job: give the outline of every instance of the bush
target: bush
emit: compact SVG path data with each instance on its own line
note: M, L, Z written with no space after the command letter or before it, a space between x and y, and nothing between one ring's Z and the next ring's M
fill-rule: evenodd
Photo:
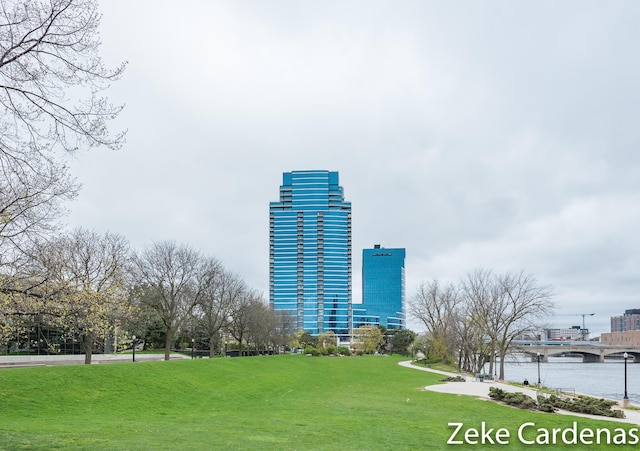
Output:
M450 376L446 378L441 380L443 382L466 382L466 379L463 377L459 375L458 375L454 377Z
M599 399L581 395L575 398L562 399L554 395L550 397L555 407L574 412L596 415L619 418L624 418L623 412L619 410L611 410L612 407L617 404L616 402L611 400Z
M624 413L619 410L614 410L610 409L617 403L614 401L594 398L586 396L580 396L573 398L561 398L553 394L547 398L542 396L538 396L537 402L530 397L519 392L515 393L510 393L495 387L490 387L489 394L491 398L504 403L526 409L535 409L546 412L553 412L557 409L561 409L581 413L618 418L624 418Z
M333 345L329 345L325 348L327 352L327 354L331 355L336 354L336 346Z
M336 349L339 354L349 356L351 353L348 347L344 346L340 346Z
M511 393L495 387L490 387L489 392L489 396L494 399L519 408L524 409L529 409L533 410L537 409L537 404L535 400L529 396L524 394L521 392Z
M321 354L319 350L314 347L310 346L306 346L304 350L304 353L307 355L318 356Z

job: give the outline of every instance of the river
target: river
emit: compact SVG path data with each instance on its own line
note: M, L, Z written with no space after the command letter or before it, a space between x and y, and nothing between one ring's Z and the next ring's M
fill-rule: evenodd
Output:
M605 360L605 363L582 363L582 358L564 357L549 357L549 362L540 362L540 380L543 386L564 391L579 393L616 400L622 400L624 393L624 360ZM521 382L526 378L533 387L538 382L538 363L522 357L508 357L505 361L505 381ZM632 363L634 359L628 359L627 364L627 392L630 402L635 405L640 405L640 363ZM485 364L485 372L489 372L489 364Z

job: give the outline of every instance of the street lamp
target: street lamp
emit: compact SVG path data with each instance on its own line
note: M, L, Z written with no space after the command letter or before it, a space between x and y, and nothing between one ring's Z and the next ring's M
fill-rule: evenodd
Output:
M624 392L623 403L623 407L627 407L629 403L629 400L627 392L627 360L629 356L627 352L626 351L623 355L624 361Z
M538 351L537 356L537 365L538 375L538 379L537 383L539 389L541 385L540 374L540 354Z
M135 362L135 355L136 341L136 337L134 334L132 338L133 342L133 362Z
M192 343L191 354L191 358L194 359L194 352L195 344L195 340L196 339L192 338Z

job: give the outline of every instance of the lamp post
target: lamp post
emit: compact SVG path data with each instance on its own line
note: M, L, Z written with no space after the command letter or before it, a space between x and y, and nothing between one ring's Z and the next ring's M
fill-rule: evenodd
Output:
M135 362L135 357L136 341L136 337L134 334L132 338L133 342L133 346L132 350L133 354L133 358L132 361Z
M627 390L627 360L629 356L627 352L626 351L623 355L624 361L624 391L623 404L623 408L626 408L629 404L629 400Z
M194 352L195 344L195 340L196 339L192 338L192 343L191 354L191 358L194 359Z
M498 351L494 351L494 377L496 381L497 379L497 359Z
M541 385L540 374L540 354L538 351L537 356L537 364L538 378L537 385L539 389Z

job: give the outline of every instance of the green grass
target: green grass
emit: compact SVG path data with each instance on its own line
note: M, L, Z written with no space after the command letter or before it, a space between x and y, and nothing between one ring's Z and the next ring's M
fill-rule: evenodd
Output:
M349 450L406 449L492 449L506 446L447 446L446 441L452 431L447 422L461 422L477 428L483 420L491 427L508 428L511 432L509 449L532 449L516 441L516 430L523 422L532 421L542 428L567 428L576 420L581 428L627 428L631 425L523 411L468 397L422 391L425 385L436 383L442 376L400 367L396 364L400 357L371 356L340 358L314 358L297 355L96 365L20 368L0 370L0 449L124 449L128 450L199 449ZM556 445L557 449L594 449L590 447ZM614 449L620 447L599 445L596 449Z

